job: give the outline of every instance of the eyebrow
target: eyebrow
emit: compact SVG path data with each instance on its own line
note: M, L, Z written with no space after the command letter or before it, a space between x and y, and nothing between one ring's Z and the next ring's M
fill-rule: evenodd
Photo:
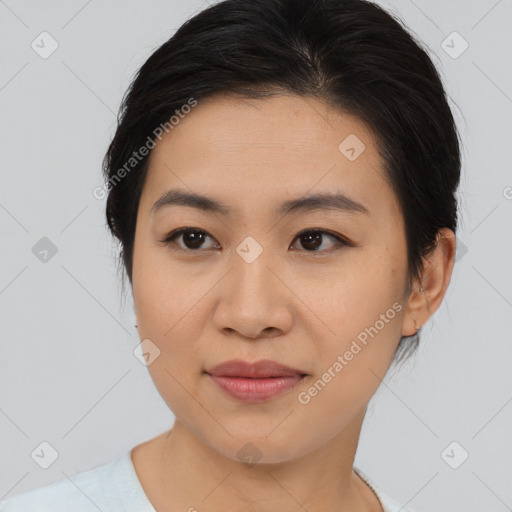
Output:
M363 204L347 196L340 192L336 193L319 193L285 201L274 210L274 214L279 216L299 212L308 212L318 210L329 210L340 211L348 213L361 213L366 215L370 215L369 209ZM150 212L154 214L165 208L173 206L185 206L195 208L208 213L212 213L227 216L231 215L231 208L225 204L213 198L207 196L175 189L171 189L164 193L153 205Z

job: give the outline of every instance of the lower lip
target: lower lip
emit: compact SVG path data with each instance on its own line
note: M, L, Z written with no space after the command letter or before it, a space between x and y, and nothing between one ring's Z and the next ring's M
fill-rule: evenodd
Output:
M244 402L258 402L270 399L295 387L303 379L302 375L285 376L281 377L263 378L254 378L234 377L216 376L208 374L211 379L224 391L229 395Z

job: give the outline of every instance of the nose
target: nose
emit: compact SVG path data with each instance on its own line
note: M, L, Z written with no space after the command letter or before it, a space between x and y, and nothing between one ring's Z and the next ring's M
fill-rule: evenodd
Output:
M237 253L233 253L233 264L231 269L221 282L219 299L214 312L213 320L216 329L230 336L236 336L253 340L279 336L289 331L293 322L292 306L294 293L286 285L286 276L276 263L264 251L258 258L250 263L246 261Z

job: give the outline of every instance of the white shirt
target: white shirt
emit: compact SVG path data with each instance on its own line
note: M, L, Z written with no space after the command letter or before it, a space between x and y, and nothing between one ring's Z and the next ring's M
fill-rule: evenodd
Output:
M0 502L0 512L99 512L156 512L144 491L136 473L131 457L131 450L127 450L110 462L87 471L82 472L70 477L19 494ZM379 499L385 512L413 512L403 507L389 496L357 468L353 469L364 479L373 490Z

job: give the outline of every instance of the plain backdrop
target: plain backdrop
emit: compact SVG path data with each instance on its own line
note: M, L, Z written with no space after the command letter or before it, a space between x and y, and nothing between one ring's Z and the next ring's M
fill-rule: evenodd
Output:
M105 227L104 200L94 198L93 190L102 184L101 161L114 131L117 110L123 94L138 68L186 19L209 4L200 0L134 1L42 1L0 0L0 166L1 170L0 205L1 247L0 284L1 329L0 390L0 500L111 461L115 456L171 427L174 418L154 387L147 370L132 353L138 342L129 290L123 300L116 270L115 245ZM461 220L456 268L444 303L424 328L421 350L401 371L389 374L370 403L355 463L394 498L419 512L500 512L512 509L512 331L512 169L512 0L390 0L377 3L394 12L425 45L441 73L463 141L463 168L459 192ZM58 454L57 460L45 470L31 456L46 441Z

